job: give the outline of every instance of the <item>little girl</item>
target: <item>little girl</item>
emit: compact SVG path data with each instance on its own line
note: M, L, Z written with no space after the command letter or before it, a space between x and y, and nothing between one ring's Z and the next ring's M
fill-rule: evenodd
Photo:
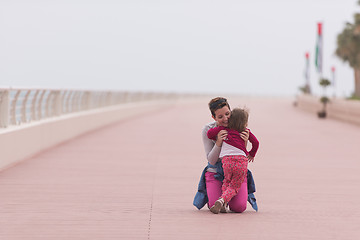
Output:
M255 136L249 131L249 140L252 144L252 149L248 152L244 141L241 138L239 133L247 129L248 117L248 112L244 109L236 108L232 110L229 120L228 127L223 127L221 126L209 129L207 135L209 139L216 140L217 135L221 130L225 130L228 132L227 139L222 144L220 155L222 159L223 168L225 176L222 187L222 194L221 196L210 209L213 213L217 214L220 212L227 212L225 207L229 202L238 192L242 183L244 182L247 175L247 167L248 161L254 161L254 158L259 146L259 142Z

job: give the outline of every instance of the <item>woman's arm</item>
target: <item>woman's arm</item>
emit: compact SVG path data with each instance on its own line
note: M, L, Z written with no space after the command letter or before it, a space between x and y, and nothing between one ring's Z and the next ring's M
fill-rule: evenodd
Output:
M227 136L227 132L223 130L218 133L218 135L217 139L215 143L207 137L207 133L209 129L215 126L214 124L207 124L203 129L202 133L202 137L204 148L208 162L213 165L219 160L219 157L221 149L222 142Z
M247 147L247 143L249 139L249 129L245 129L244 131L240 133L240 137L244 140L245 144L245 148Z

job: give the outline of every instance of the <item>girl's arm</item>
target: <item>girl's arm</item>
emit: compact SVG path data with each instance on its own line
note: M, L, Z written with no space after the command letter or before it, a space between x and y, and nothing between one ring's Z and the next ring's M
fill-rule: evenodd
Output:
M208 138L216 141L217 137L217 134L222 130L224 130L220 127L213 127L215 128L210 128L207 132L207 136Z
M259 142L255 136L250 130L249 132L249 140L252 144L252 148L249 152L249 155L254 158L257 151L259 147Z

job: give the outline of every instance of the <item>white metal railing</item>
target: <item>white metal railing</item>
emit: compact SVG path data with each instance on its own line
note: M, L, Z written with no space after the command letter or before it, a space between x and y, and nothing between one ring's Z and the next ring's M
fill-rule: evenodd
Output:
M4 128L10 125L18 125L48 118L76 112L105 107L129 102L144 101L160 99L173 99L178 97L178 95L174 93L133 92L98 91L59 90L43 89L6 89L2 88L0 91L0 128Z

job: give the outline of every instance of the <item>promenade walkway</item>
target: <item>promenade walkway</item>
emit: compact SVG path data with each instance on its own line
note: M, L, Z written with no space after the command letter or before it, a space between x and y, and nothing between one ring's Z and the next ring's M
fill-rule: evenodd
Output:
M201 172L206 162L200 135L203 125L211 121L207 106L208 99L182 103L166 109L123 121L86 134L34 156L0 173L0 240L44 239L48 240L93 239L103 240L112 239L244 239L248 240L255 239L357 239L360 235L359 223L360 213L360 127L328 119L321 120L292 106L292 99L251 98L245 99L228 98L233 107L246 105L250 110L249 126L260 141L260 148L254 163L248 165L254 174L257 190L256 195L260 212L253 211L249 204L244 214L231 213L214 215L206 207L199 211L192 204Z

